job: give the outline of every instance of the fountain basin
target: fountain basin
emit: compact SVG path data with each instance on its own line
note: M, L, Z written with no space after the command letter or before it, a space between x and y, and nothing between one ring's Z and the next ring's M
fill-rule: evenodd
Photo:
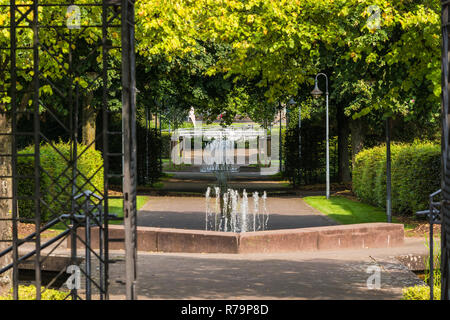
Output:
M276 230L240 233L178 229L145 227L137 227L137 250L143 252L207 253L225 253L229 254L252 253L269 253L303 251L381 248L393 247L403 245L404 235L403 224L379 223L359 224ZM114 239L124 239L124 227L119 225L110 225L109 230L109 238ZM93 250L98 248L98 229L93 228L91 238ZM124 250L124 242L110 242L109 250ZM84 228L80 228L77 235L84 240ZM70 248L70 237L67 244Z

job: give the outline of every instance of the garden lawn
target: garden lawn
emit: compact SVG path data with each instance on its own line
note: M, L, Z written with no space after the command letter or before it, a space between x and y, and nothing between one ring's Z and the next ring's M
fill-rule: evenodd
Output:
M121 199L110 199L109 202L109 213L117 215L119 218L123 218L123 200ZM145 203L149 200L149 196L137 196L137 210L140 210ZM113 220L108 222L111 224L122 224L123 220Z
M110 199L109 202L109 214L113 214L117 216L118 218L123 218L123 200L121 199ZM137 210L138 210L148 201L149 197L147 196L137 196ZM50 230L57 231L56 235L66 229L66 226L62 223L60 222L51 228ZM118 225L123 223L123 219L119 220L109 220L109 224L111 224Z
M387 219L385 210L363 203L338 196L332 196L328 201L325 196L311 196L303 198L306 203L338 222L345 224L371 223L376 222L387 222ZM392 222L396 222L394 217Z

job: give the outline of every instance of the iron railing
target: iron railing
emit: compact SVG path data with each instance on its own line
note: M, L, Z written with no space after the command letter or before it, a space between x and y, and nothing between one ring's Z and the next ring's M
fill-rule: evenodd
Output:
M442 107L441 116L441 159L442 167L441 184L443 204L441 207L442 214L441 235L441 300L450 300L450 212L450 208L448 204L450 200L450 161L449 146L450 142L449 129L450 118L449 97L449 48L449 11L450 1L446 0L441 0L441 22L442 40L441 55L442 59L441 68L441 89L442 87L441 102Z
M428 221L429 225L429 276L430 296L430 300L434 299L434 244L434 225L439 224L437 225L442 225L442 218L441 209L442 201L436 201L435 198L441 195L441 188L435 192L429 195L429 208L430 209L416 212L416 215L420 217L426 217Z
M41 256L42 250L48 243L41 243L41 234L50 224L42 226L44 210L49 213L52 224L60 218L67 228L58 240L58 245L69 236L71 240L71 264L77 263L77 242L85 247L87 255L98 255L77 232L82 222L77 217L86 216L88 229L92 221L99 226L103 244L99 260L102 276L98 284L92 277L92 270L89 266L83 271L88 282L86 287L99 288L99 299L108 299L109 211L109 199L123 199L126 249L127 297L133 300L136 277L136 122L134 30L134 0L93 0L88 3L77 3L73 0L55 0L50 3L39 0L10 1L8 5L0 5L0 13L10 17L0 28L10 32L9 46L0 45L0 57L6 56L7 66L0 66L4 81L0 85L0 101L10 101L0 105L0 112L7 120L8 125L0 129L0 137L9 137L11 146L0 151L1 166L9 168L0 178L0 183L7 185L7 193L0 192L0 204L2 208L9 207L12 215L0 217L1 222L11 224L11 239L3 239L1 243L9 242L11 246L8 252L12 257L12 276L13 298L18 300L19 268L20 260L18 248L25 242L34 243L34 248L30 253L34 257L36 298L40 300L42 282L41 271L43 261L47 258ZM82 125L79 115L82 110L102 117L102 123L94 140L87 145L80 145L79 131ZM41 126L43 112L58 125L60 131L64 132L62 139L71 146L68 154L49 139ZM100 145L104 161L95 171L87 175L79 168L79 161L86 151ZM59 157L59 161L65 168L55 177L42 166L41 143L47 143ZM80 17L82 22L78 28L69 28L65 21L70 7L78 7L81 14L89 13L89 17ZM122 177L123 195L111 196L109 192L109 179ZM92 200L92 194L76 198L86 188L96 193L103 204L101 214L96 213L97 206L85 204ZM31 156L33 165L32 175L25 176L18 172L20 159ZM35 233L19 239L19 225L21 221L35 223ZM33 218L27 220L19 216L18 208L25 201L32 203ZM35 147L31 153L20 153L18 142L24 136L30 137L28 143ZM96 102L89 111L85 108L85 97L95 89L98 94ZM121 150L110 150L108 142L112 136L122 138ZM122 117L122 129L110 130L111 118L116 115ZM25 195L19 191L19 185L25 181L32 186L32 192ZM96 57L96 76L92 78L87 59ZM41 190L41 181L43 176L50 181L55 190ZM122 163L121 172L112 172L109 162ZM89 31L88 45L81 49L77 44ZM123 109L113 108L112 99L120 99L121 95ZM111 72L117 72L122 81L112 85ZM49 101L43 92L44 86L52 88L53 93ZM62 212L55 211L52 202L68 208ZM100 174L103 179L103 187L93 182ZM60 74L56 75L48 61L54 62ZM31 117L24 127L19 120L26 116ZM72 290L72 299L81 299L76 290ZM23 86L25 74L30 79L27 86ZM84 86L80 83L81 78L88 79ZM70 216L69 220L62 219L66 213ZM18 104L26 98L30 103ZM67 183L59 183L60 178L66 179ZM47 195L51 195L51 201L45 201Z

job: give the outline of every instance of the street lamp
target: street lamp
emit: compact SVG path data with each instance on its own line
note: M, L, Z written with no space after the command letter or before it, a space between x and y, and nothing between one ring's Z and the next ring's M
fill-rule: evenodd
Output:
M312 92L310 93L312 94L314 98L318 98L324 93L319 89L318 84L318 77L322 75L323 76L325 77L326 81L326 198L329 199L330 193L330 181L329 158L329 121L328 108L329 95L328 88L328 78L326 74L322 73L318 73L315 78L315 86Z
M390 146L391 142L390 143L391 135L391 119L389 116L386 120L386 189L387 194L386 197L387 223L391 223L392 221L392 214L391 189L391 150Z

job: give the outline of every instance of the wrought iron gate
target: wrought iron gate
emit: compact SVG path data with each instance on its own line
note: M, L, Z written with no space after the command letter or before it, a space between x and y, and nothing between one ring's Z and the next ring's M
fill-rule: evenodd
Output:
M0 27L0 31L9 32L9 44L0 47L0 55L6 63L0 73L4 75L0 80L0 106L6 125L0 128L0 137L10 148L0 150L1 163L10 169L8 174L2 174L0 180L7 190L0 195L0 204L10 208L12 215L2 218L1 223L7 223L12 229L11 238L3 241L11 246L0 252L0 258L12 253L12 262L5 266L0 265L0 274L12 270L13 298L18 300L19 266L25 259L33 257L37 300L41 298L42 284L42 264L50 253L43 254L43 249L56 246L70 238L71 264L79 266L77 250L84 249L85 259L79 270L84 278L84 288L73 287L69 296L75 299L108 299L109 249L108 223L112 216L109 211L109 199L123 199L126 257L126 299L135 299L136 261L136 166L135 117L136 109L134 37L134 0L91 0L87 1L61 0L9 0L7 4L0 3L0 12L10 16ZM88 144L80 144L80 130L83 113L93 113L101 119L97 136ZM80 169L79 163L89 150L96 147L102 151L103 160L94 172L87 173ZM55 174L44 167L41 147L44 143L58 155L56 161L64 164L64 169ZM53 142L41 129L43 113L58 125L65 143ZM64 230L51 240L41 239L41 233L56 224ZM19 234L19 222L35 223L35 232L27 236ZM111 117L122 117L122 131L112 131L108 127ZM122 193L113 196L109 193L111 179L122 182ZM89 229L98 228L98 249L92 248ZM25 175L21 168L25 158L31 158L32 170ZM122 139L122 150L113 150L108 142L112 139ZM122 172L111 172L110 161L122 162ZM33 243L33 249L24 256L19 256L19 248ZM21 217L21 208L32 208L33 218ZM32 147L20 151L19 142L24 136ZM51 188L43 190L42 179L50 180ZM86 97L96 95L89 105ZM32 186L24 193L24 185ZM98 185L99 177L104 181ZM28 116L29 121L21 121Z
M441 298L446 300L450 299L450 215L450 159L449 154L450 150L449 129L450 112L449 107L449 35L448 29L449 27L449 9L450 1L444 0L441 2L442 6L442 199L443 199L441 207L442 213L441 238L441 273L442 285Z

